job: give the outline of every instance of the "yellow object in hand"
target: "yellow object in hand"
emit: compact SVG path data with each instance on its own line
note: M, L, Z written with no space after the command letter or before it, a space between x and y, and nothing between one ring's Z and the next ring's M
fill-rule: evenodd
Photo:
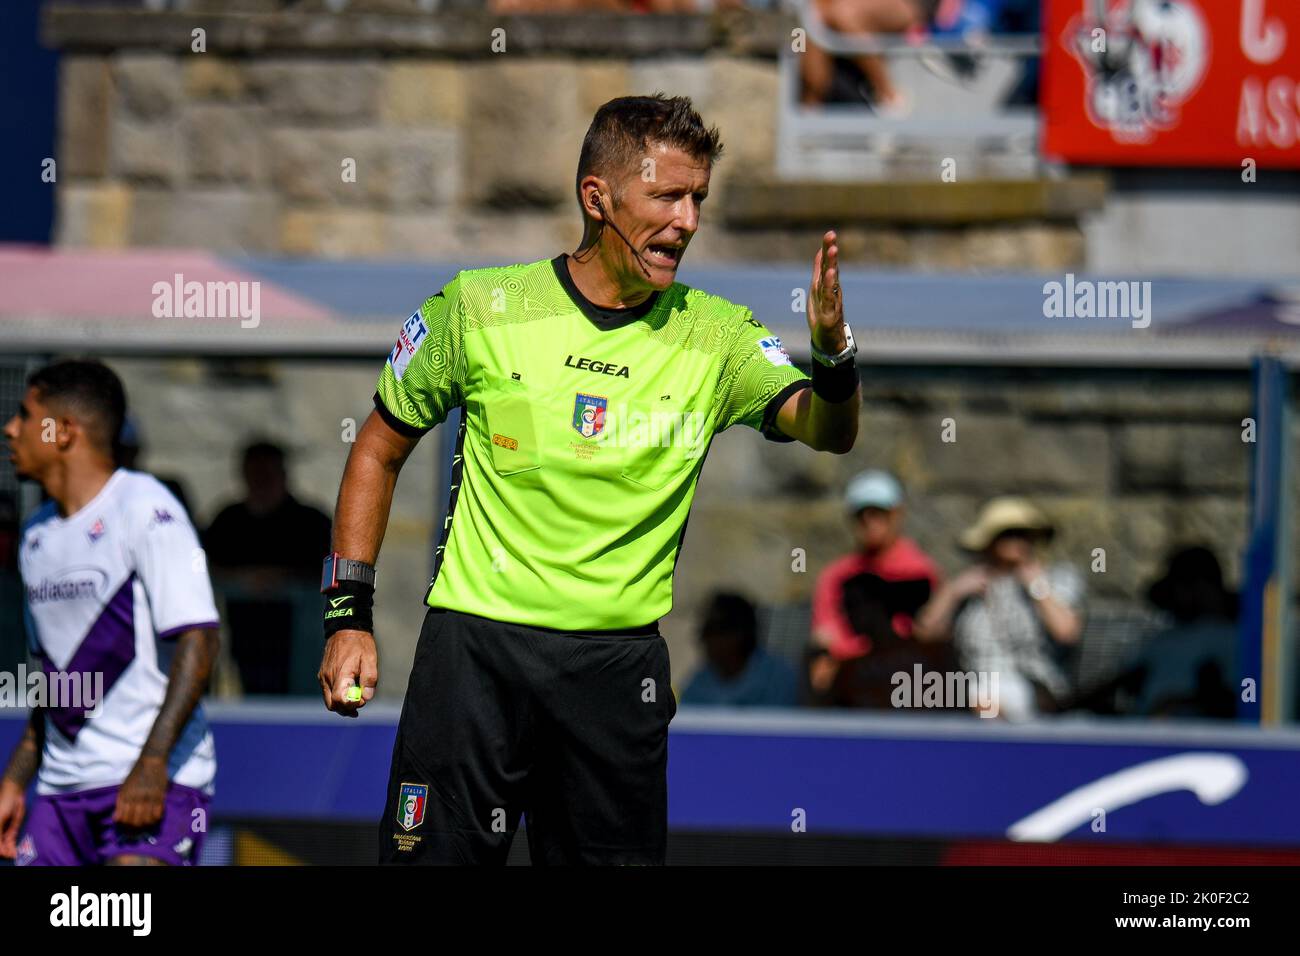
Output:
M348 688L345 695L345 702L360 702L363 698L363 692L361 687L355 685Z

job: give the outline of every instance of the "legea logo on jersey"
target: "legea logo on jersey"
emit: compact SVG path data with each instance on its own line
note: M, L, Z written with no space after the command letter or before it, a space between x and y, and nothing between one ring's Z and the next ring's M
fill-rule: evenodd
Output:
M585 357L579 357L569 354L564 363L566 367L607 375L625 378L630 378L630 367L626 365L621 365L615 362L598 360Z
M21 663L15 672L0 671L0 708L22 707L27 709L44 708L56 712L80 712L87 718L98 717L102 711L104 695L104 675L102 671L58 671L30 670Z

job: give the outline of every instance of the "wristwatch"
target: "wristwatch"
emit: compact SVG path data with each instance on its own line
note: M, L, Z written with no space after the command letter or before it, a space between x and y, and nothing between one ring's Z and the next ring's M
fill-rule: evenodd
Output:
M857 347L850 328L846 321L843 326L847 345L843 350L836 354L830 355L819 350L815 344L811 344L811 353L813 358L823 365L832 367L840 365L852 358L857 353Z
M325 593L336 589L341 582L350 581L361 583L373 588L376 580L376 570L374 566L361 561L345 558L334 552L324 559L321 592Z
M1037 601L1045 599L1051 595L1051 586L1045 575L1040 575L1028 583L1027 590L1031 598Z

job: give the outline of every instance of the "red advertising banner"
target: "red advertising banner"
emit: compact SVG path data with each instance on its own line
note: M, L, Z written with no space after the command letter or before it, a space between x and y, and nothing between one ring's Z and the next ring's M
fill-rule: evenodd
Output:
M1263 168L1300 168L1300 0L1046 0L1042 76L1043 150L1048 159L1109 165L1242 166L1248 158Z

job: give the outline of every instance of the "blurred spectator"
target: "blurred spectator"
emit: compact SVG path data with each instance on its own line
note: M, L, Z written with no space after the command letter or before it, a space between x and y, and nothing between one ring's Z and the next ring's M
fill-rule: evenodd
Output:
M705 655L705 663L690 680L681 698L682 704L716 706L751 707L789 707L797 704L797 682L793 668L758 645L756 611L753 604L743 597L732 593L718 593L712 599L700 628L700 639Z
M18 546L20 535L20 525L18 507L14 496L7 492L0 492L0 572L11 572L16 574L18 570L17 564Z
M945 585L918 616L915 629L919 637L936 640L951 634L961 669L997 676L1000 714L1010 720L1021 720L1059 709L1071 691L1062 663L1062 650L1078 642L1082 629L1081 608L1085 588L1081 575L1068 563L1044 567L1037 552L1055 533L1050 521L1033 505L1019 497L1002 497L986 503L974 524L963 532L958 541L963 548L978 555L978 562Z
M1040 33L1041 0L941 0L934 15L931 31L936 37L959 36L977 50L994 34L1021 35L1036 35ZM1005 105L1032 106L1038 102L1039 59L1035 57L1023 61L1021 76L1006 98ZM945 72L955 73L958 77L969 78L977 72L980 62L978 56L970 53L951 53L944 57L923 57L922 62L931 67L941 59L947 63L949 71L936 70L941 74Z
M974 77L981 63L977 52L994 34L1037 35L1040 31L1041 0L813 0L813 8L830 30L847 35L909 34L920 40L927 32L937 37L960 37L972 47L972 52L924 53L920 61L939 76L958 82ZM877 55L834 56L811 43L800 61L802 80L801 102L806 105L834 102L865 102L879 114L896 117L909 115L912 105L908 96L894 84L884 57ZM1038 58L1025 59L1021 77L1006 98L1005 105L1033 105L1038 101Z
M322 511L297 501L290 492L283 448L267 442L256 442L248 446L242 456L242 474L247 497L221 510L204 535L204 544L216 583L228 590L227 616L231 637L231 653L239 669L244 693L273 694L288 692L293 630L293 603L277 592L287 586L318 587L323 558L330 550L331 521Z
M902 536L904 517L903 491L897 480L887 472L872 470L856 475L846 488L845 503L857 545L856 551L835 561L824 570L816 583L812 620L814 653L809 663L809 684L819 703L876 708L889 707L893 673L910 670L918 662L928 669L941 668L947 648L920 645L913 637L914 616L930 599L941 580L935 564L912 540Z
M900 34L921 29L928 21L939 0L813 0L812 9L826 27L835 32L849 36L868 36L882 34ZM876 112L890 116L905 116L911 109L910 99L894 85L883 56L874 54L862 54L846 58L864 75L867 86L862 96ZM806 106L830 102L836 78L835 58L827 51L810 42L800 60L802 82L801 102Z
M144 444L142 431L138 422L134 416L128 413L124 421L115 451L116 463L119 467L131 470L143 470L142 464ZM193 515L188 496L183 484L179 478L155 474L154 476L174 495L192 521Z
M1136 686L1135 714L1166 717L1235 718L1236 710L1237 596L1224 587L1219 561L1210 549L1198 546L1181 549L1169 557L1166 574L1148 589L1149 601L1172 616L1175 623L1144 646L1127 669L1135 676L1130 686Z

